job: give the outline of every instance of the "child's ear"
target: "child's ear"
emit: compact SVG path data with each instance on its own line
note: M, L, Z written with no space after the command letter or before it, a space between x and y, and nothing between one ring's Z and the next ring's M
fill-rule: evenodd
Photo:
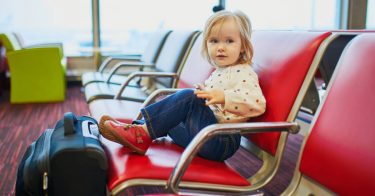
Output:
M245 52L245 50L243 46L242 45L240 52L243 53Z
M245 52L244 46L245 45L241 44L241 48L240 52L243 53Z

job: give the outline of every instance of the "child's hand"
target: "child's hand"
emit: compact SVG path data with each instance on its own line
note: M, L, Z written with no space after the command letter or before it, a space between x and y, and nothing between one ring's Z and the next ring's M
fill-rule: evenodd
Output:
M197 90L193 93L197 95L198 99L199 98L207 99L206 105L217 104L224 104L225 102L225 96L223 91L221 90L213 89L211 90Z

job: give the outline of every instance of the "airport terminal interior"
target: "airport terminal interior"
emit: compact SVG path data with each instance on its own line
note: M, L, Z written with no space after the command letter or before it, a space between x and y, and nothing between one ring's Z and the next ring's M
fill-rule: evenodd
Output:
M375 108L375 0L153 0L63 0L0 0L0 195L273 195L375 195L375 189L375 123L373 115ZM192 91L196 94L191 100L200 100L201 107L209 110L215 121L207 124L206 113L195 113L195 101L182 103ZM249 81L233 75L244 71L234 66L249 65L253 79ZM241 44L234 62L227 64L231 48L238 37ZM231 87L239 98L222 83L221 73L232 86L238 79L240 87ZM226 154L234 152L223 159L210 158L216 153ZM245 113L237 110L249 101L251 106ZM207 146L213 145L215 140L222 142L207 152ZM198 98L200 92L208 92L208 97ZM169 130L159 134L158 127ZM181 117L175 126L167 126ZM223 100L211 104L216 97ZM233 21L235 26L227 27ZM229 31L235 34L223 35ZM245 93L243 88L252 90Z

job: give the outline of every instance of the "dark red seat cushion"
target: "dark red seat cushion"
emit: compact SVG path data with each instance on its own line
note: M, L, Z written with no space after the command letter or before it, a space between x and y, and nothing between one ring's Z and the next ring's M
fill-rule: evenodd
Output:
M129 148L125 148L118 144L105 139L103 141L109 160L109 180L108 184L110 191L121 183L131 179L152 179L167 180L172 171L172 170L184 149L174 144L169 139L164 138L153 142L145 156L140 155L130 152ZM195 157L186 172L182 179L184 181L214 183L241 186L250 186L249 182L226 163L207 160L199 157Z

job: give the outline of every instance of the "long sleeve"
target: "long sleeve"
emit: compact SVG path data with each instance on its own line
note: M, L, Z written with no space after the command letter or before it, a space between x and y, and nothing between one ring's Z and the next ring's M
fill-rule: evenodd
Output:
M206 88L211 89L219 89L223 90L225 98L225 104L219 104L210 106L219 122L221 123L234 122L242 122L246 121L251 117L258 116L265 112L266 106L266 101L264 97L258 81L258 77L249 64L241 64L223 68L218 68L212 73L210 77L205 83Z
M233 81L233 88L224 90L225 97L225 101L224 110L231 113L235 114L239 116L248 117L252 117L257 116L265 112L266 101L262 93L262 91L259 85L258 78L255 72L251 68L250 66L242 66L232 70L231 79Z

